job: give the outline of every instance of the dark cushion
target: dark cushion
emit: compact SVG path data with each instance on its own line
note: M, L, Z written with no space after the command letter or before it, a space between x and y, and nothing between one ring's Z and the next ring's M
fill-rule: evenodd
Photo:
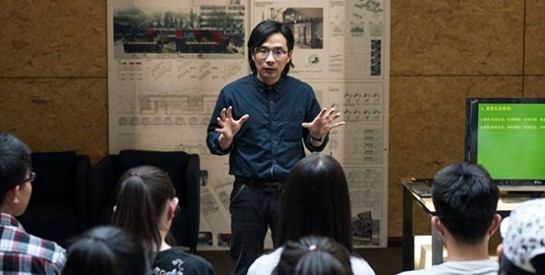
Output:
M73 204L75 199L74 192L76 184L76 170L78 158L75 152L70 151L64 152L32 153L32 166L35 173L36 171L36 178L33 184L33 191L30 204L45 204L49 203L62 204Z
M27 232L31 234L45 239L54 241L61 245L66 247L67 241L79 234L77 216L75 208L69 206L53 204L37 204L33 205L29 205L23 215L17 217Z

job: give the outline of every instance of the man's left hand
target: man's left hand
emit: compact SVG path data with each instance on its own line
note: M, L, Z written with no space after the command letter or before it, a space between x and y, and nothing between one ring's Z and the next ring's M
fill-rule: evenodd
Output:
M327 108L323 108L322 110L316 117L312 122L303 122L301 127L308 129L312 137L316 139L321 139L325 135L332 129L341 126L345 124L345 121L341 121L335 122L341 115L334 107L329 110Z

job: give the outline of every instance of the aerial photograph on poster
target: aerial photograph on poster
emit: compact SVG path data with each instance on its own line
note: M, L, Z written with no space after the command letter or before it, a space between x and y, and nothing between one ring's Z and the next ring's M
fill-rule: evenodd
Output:
M204 58L211 55L215 58L244 58L244 32L246 8L242 0L234 1L181 1L163 0L153 1L131 0L118 0L113 2L113 15L112 13L113 27L114 59L147 58Z

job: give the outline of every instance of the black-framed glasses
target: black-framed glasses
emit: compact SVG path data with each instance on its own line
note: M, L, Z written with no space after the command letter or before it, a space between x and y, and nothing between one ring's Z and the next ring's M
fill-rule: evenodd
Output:
M266 47L257 47L255 50L255 56L261 59L266 59L269 55L271 52L275 59L280 59L284 57L287 53L285 50L279 47L278 47L271 49L270 49Z
M23 182L23 183L28 182L32 182L30 183L34 182L35 178L36 180L36 173L32 171L31 171L28 178L26 178Z

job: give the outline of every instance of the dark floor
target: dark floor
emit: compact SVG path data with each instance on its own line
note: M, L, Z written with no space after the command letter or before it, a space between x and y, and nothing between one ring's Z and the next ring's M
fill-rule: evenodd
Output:
M401 271L402 259L402 248L399 242L395 244L390 244L390 246L386 248L378 248L356 249L356 253L363 257L372 267L377 275L390 275L395 274ZM212 263L218 275L226 275L230 274L233 265L228 251L200 251L197 253Z

